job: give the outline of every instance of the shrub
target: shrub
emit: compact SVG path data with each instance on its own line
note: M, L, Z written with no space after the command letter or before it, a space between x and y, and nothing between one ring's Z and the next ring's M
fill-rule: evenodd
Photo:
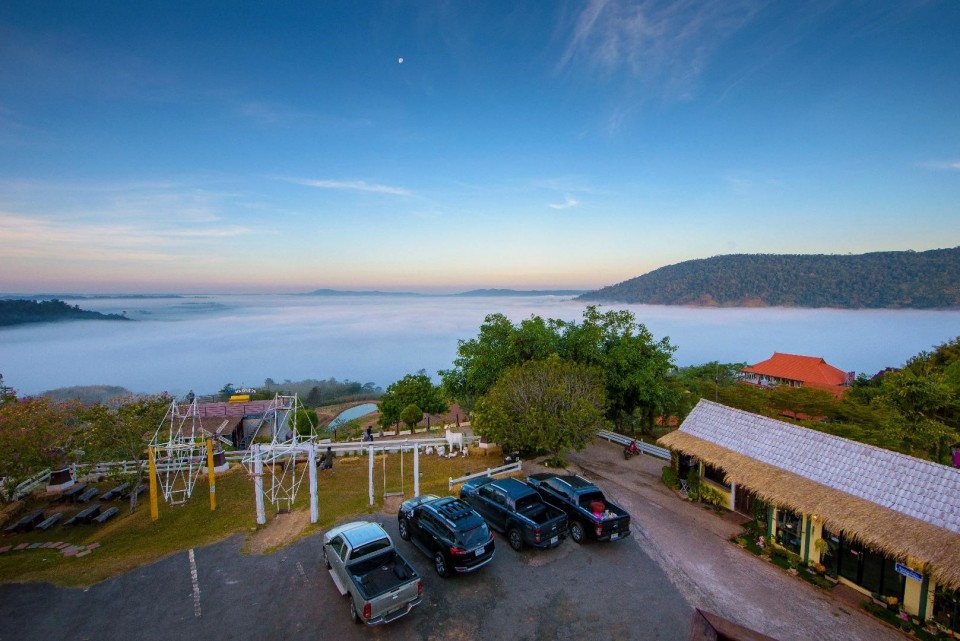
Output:
M661 480L668 488L675 489L679 488L679 482L676 471L671 466L663 466L661 473Z

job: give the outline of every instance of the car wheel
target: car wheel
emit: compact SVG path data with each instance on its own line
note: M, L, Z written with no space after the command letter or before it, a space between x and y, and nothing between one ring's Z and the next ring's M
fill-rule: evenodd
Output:
M445 559L442 553L437 552L434 557L434 563L435 569L438 575L443 578L446 578L449 574Z
M326 549L324 549L323 552L323 558L325 566L328 570L331 569L331 565L328 559Z
M398 525L400 538L404 540L409 540L410 538L409 524L406 518L401 518Z
M514 528L509 530L508 535L508 541L510 545L514 550L519 551L523 546L523 541L522 536L519 530Z
M361 621L360 616L356 609L354 600L351 595L349 602L351 620L358 625Z
M581 544L584 542L585 536L585 532L583 526L580 522L574 521L570 526L570 531L571 537L576 543Z

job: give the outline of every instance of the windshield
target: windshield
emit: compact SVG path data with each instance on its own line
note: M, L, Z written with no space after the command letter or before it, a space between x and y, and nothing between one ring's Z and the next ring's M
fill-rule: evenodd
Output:
M388 539L382 538L359 546L352 551L351 556L352 559L356 559L367 555L382 549L390 547L391 543Z
M457 533L457 541L460 547L468 550L486 543L489 539L489 531L485 524L482 523L473 529L462 531Z

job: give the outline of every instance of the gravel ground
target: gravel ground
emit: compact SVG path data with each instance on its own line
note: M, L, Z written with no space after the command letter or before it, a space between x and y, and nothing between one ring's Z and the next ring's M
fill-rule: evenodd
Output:
M661 483L660 473L665 461L644 455L624 460L621 446L598 439L584 451L571 456L570 469L595 480L613 500L619 503L633 515L632 530L641 547L661 568L691 605L709 611L783 641L854 641L902 640L904 635L856 608L837 600L827 593L732 544L728 538L742 530L737 522L684 500ZM541 469L524 463L525 472L532 473Z

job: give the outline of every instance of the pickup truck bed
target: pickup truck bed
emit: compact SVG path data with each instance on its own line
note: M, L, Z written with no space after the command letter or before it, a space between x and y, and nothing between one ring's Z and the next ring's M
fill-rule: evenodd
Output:
M365 599L370 600L397 588L413 579L416 575L406 561L392 549L372 558L363 558L348 567L349 572Z
M536 489L545 502L556 506L563 510L569 518L571 539L580 544L588 539L603 541L613 541L630 536L630 516L625 510L610 501L597 486L582 477L574 475L558 475L551 473L537 473L527 478L527 484Z

